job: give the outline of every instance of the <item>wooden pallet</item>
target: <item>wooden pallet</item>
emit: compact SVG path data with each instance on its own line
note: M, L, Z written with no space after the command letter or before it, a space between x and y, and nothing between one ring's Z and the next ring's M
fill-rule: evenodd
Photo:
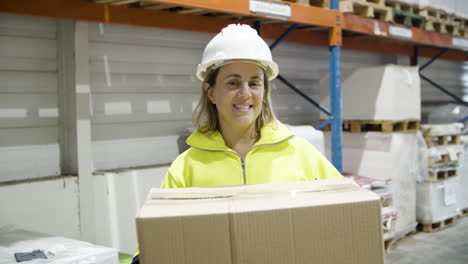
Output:
M446 19L448 15L445 11L431 7L426 6L420 7L422 6L418 6L414 8L414 12L419 15L426 17L426 19L439 20L443 20L445 17Z
M420 122L419 120L411 120L395 121L385 120L381 121L371 120L344 120L342 128L344 132L358 133L375 131L376 132L390 133L395 132L415 132L419 130ZM324 131L330 131L330 125L324 128Z
M455 168L452 169L444 171L440 171L436 172L429 171L428 176L429 174L429 181L434 183L441 180L445 180L450 178L455 177L459 174L457 174L457 169Z
M410 27L423 28L424 28L426 18L423 16L415 14L411 12L394 9L393 12L393 21L396 23L402 24Z
M283 0L281 1L291 2L306 6L314 6L324 8L329 8L330 6L330 0Z
M314 6L324 8L329 8L330 6L330 0L308 0L310 6Z
M361 0L341 0L339 3L339 8L341 12L346 13L350 13L365 17L373 18L385 21L393 21L393 13L391 8L385 7L381 0L375 0L375 2L368 0L369 1Z
M438 20L428 19L426 19L426 22L424 28L427 31L437 32L443 34L447 34L448 32L446 26L446 24Z
M457 153L458 160L453 161L453 160L450 159L450 154L446 153L448 154L442 154L440 160L436 160L432 157L429 157L428 163L428 167L436 167L441 166L454 165L458 164L461 153Z
M309 6L309 0L283 0L281 1L287 2L291 2L299 4L306 6Z
M385 7L385 0L360 0L358 1L365 2L376 5L377 6Z
M414 5L404 2L396 0L386 0L385 3L385 5L394 9L411 13L415 14L414 13Z
M458 214L458 218L462 218L468 216L468 208L463 209L461 210L459 216Z
M453 19L453 22L459 26L459 28L465 30L463 29L468 29L468 19L460 17L456 17L456 15Z
M450 226L454 225L456 222L457 217L452 217L443 221L434 223L426 224L428 223L420 223L418 226L418 230L425 232L435 232L441 230Z
M435 146L436 146L456 145L461 144L461 135L456 134L458 135L442 135L438 136L424 135L424 139L426 144L428 148Z

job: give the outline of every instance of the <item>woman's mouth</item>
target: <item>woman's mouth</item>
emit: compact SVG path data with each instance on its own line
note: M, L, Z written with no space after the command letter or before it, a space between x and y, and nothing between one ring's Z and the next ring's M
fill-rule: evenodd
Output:
M250 109L251 107L252 109L253 105L239 105L235 104L233 105L235 109L241 112L248 112Z

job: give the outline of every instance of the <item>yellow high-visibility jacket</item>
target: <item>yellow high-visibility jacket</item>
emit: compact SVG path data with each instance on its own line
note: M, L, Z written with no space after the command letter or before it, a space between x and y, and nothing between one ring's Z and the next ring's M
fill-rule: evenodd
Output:
M260 138L246 155L242 157L226 145L220 132L208 133L194 132L186 141L191 148L179 155L169 168L161 187L170 188L227 186L276 182L299 181L341 178L342 176L335 168L318 150L305 140L297 137L279 121L273 121L261 128Z

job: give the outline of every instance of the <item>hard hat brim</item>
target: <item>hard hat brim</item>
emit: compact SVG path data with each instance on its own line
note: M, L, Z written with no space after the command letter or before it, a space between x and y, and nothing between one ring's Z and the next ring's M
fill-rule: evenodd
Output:
M199 80L203 82L210 72L214 71L214 70L226 65L238 62L243 62L252 63L257 65L262 68L267 76L269 81L274 80L277 76L279 72L278 66L275 62L262 60L243 59L239 59L235 59L227 60L222 60L212 61L206 64L199 64L197 68L197 73L196 75Z

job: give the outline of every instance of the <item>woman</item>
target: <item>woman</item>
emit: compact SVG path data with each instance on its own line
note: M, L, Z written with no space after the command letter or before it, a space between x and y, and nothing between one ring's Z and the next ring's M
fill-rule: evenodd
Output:
M197 129L186 141L192 147L180 155L169 168L161 187L170 188L226 186L275 182L298 181L339 178L343 177L324 156L305 140L294 136L286 127L277 120L271 108L270 99L270 83L278 74L278 66L272 59L271 51L267 45L249 25L229 25L208 43L203 54L202 63L198 65L197 76L202 82L201 98L194 114L194 122ZM138 251L132 263L139 263Z
M170 167L162 184L163 188L226 186L246 184L255 184L273 182L299 181L338 178L342 177L326 158L305 140L296 137L282 124L277 120L271 108L270 99L270 83L278 74L278 66L272 59L271 51L263 39L259 37L256 31L247 25L232 25L225 28L209 42L205 49L201 63L197 70L197 77L203 82L200 101L194 113L194 122L197 129L186 141L192 147L179 156Z

